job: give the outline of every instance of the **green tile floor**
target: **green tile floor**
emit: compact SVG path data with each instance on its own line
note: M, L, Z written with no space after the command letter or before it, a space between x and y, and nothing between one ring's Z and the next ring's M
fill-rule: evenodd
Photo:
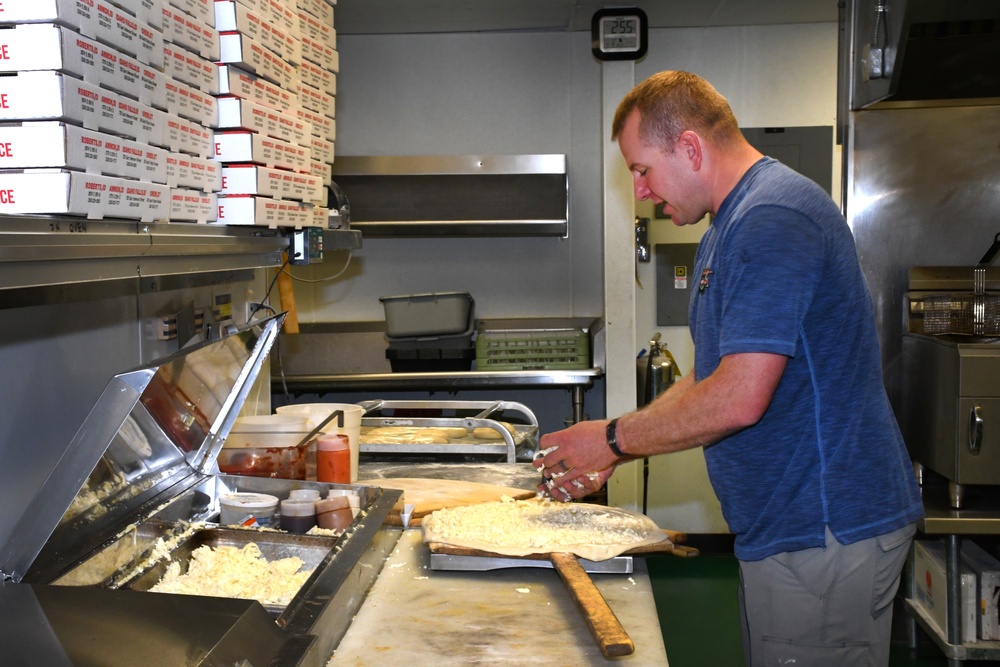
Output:
M703 553L697 557L687 559L667 557L646 558L670 667L740 667L744 664L736 598L739 565L733 555ZM925 635L914 652L905 647L901 612L897 609L895 625L899 627L899 639L894 639L889 667L946 667L948 661ZM997 667L1000 662L988 661L974 662L966 661L967 667Z

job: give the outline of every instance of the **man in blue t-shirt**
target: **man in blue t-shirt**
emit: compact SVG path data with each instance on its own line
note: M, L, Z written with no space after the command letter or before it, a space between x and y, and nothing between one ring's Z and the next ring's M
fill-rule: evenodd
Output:
M620 462L703 446L709 475L735 542L735 553L740 562L739 599L747 665L888 665L893 599L922 505L908 456L884 389L873 306L849 227L833 201L814 183L748 145L725 98L703 79L686 72L662 72L641 83L620 103L611 128L633 177L636 197L662 204L676 225L694 224L710 213L714 217L697 251L689 321L695 345L695 370L642 410L612 420L584 422L542 437L540 446L549 452L535 463L554 484L542 486L559 500L571 500L600 489Z

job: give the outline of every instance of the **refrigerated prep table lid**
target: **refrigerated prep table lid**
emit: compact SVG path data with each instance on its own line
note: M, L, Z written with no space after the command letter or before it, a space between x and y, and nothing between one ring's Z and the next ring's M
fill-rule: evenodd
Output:
M113 377L67 448L42 479L25 511L12 528L0 534L0 580L47 582L91 550L175 496L203 480L214 469L215 460L277 336L284 314L253 323L218 340L199 343L162 359Z

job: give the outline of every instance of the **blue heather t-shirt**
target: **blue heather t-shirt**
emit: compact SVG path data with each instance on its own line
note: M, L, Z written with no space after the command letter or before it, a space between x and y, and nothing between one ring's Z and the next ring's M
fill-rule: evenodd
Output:
M782 552L825 545L825 525L845 545L892 531L920 518L923 511L916 479L883 385L880 353L870 293L861 270L851 230L830 197L813 182L771 158L762 158L749 170L725 200L697 249L689 322L695 345L695 380L705 379L717 368L723 356L741 353L774 353L788 357L787 366L768 410L758 423L704 449L709 475L735 542L735 555L742 560L757 560Z

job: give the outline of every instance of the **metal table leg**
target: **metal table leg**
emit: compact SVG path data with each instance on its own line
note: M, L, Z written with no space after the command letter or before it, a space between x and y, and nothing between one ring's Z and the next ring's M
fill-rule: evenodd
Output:
M578 386L573 386L571 389L572 411L574 424L583 421L584 417L583 408L583 397L584 391L582 387Z
M960 538L954 534L946 535L945 542L946 574L948 594L947 611L947 641L954 646L962 644L961 590L960 571ZM963 661L958 659L948 659L948 667L961 667Z

